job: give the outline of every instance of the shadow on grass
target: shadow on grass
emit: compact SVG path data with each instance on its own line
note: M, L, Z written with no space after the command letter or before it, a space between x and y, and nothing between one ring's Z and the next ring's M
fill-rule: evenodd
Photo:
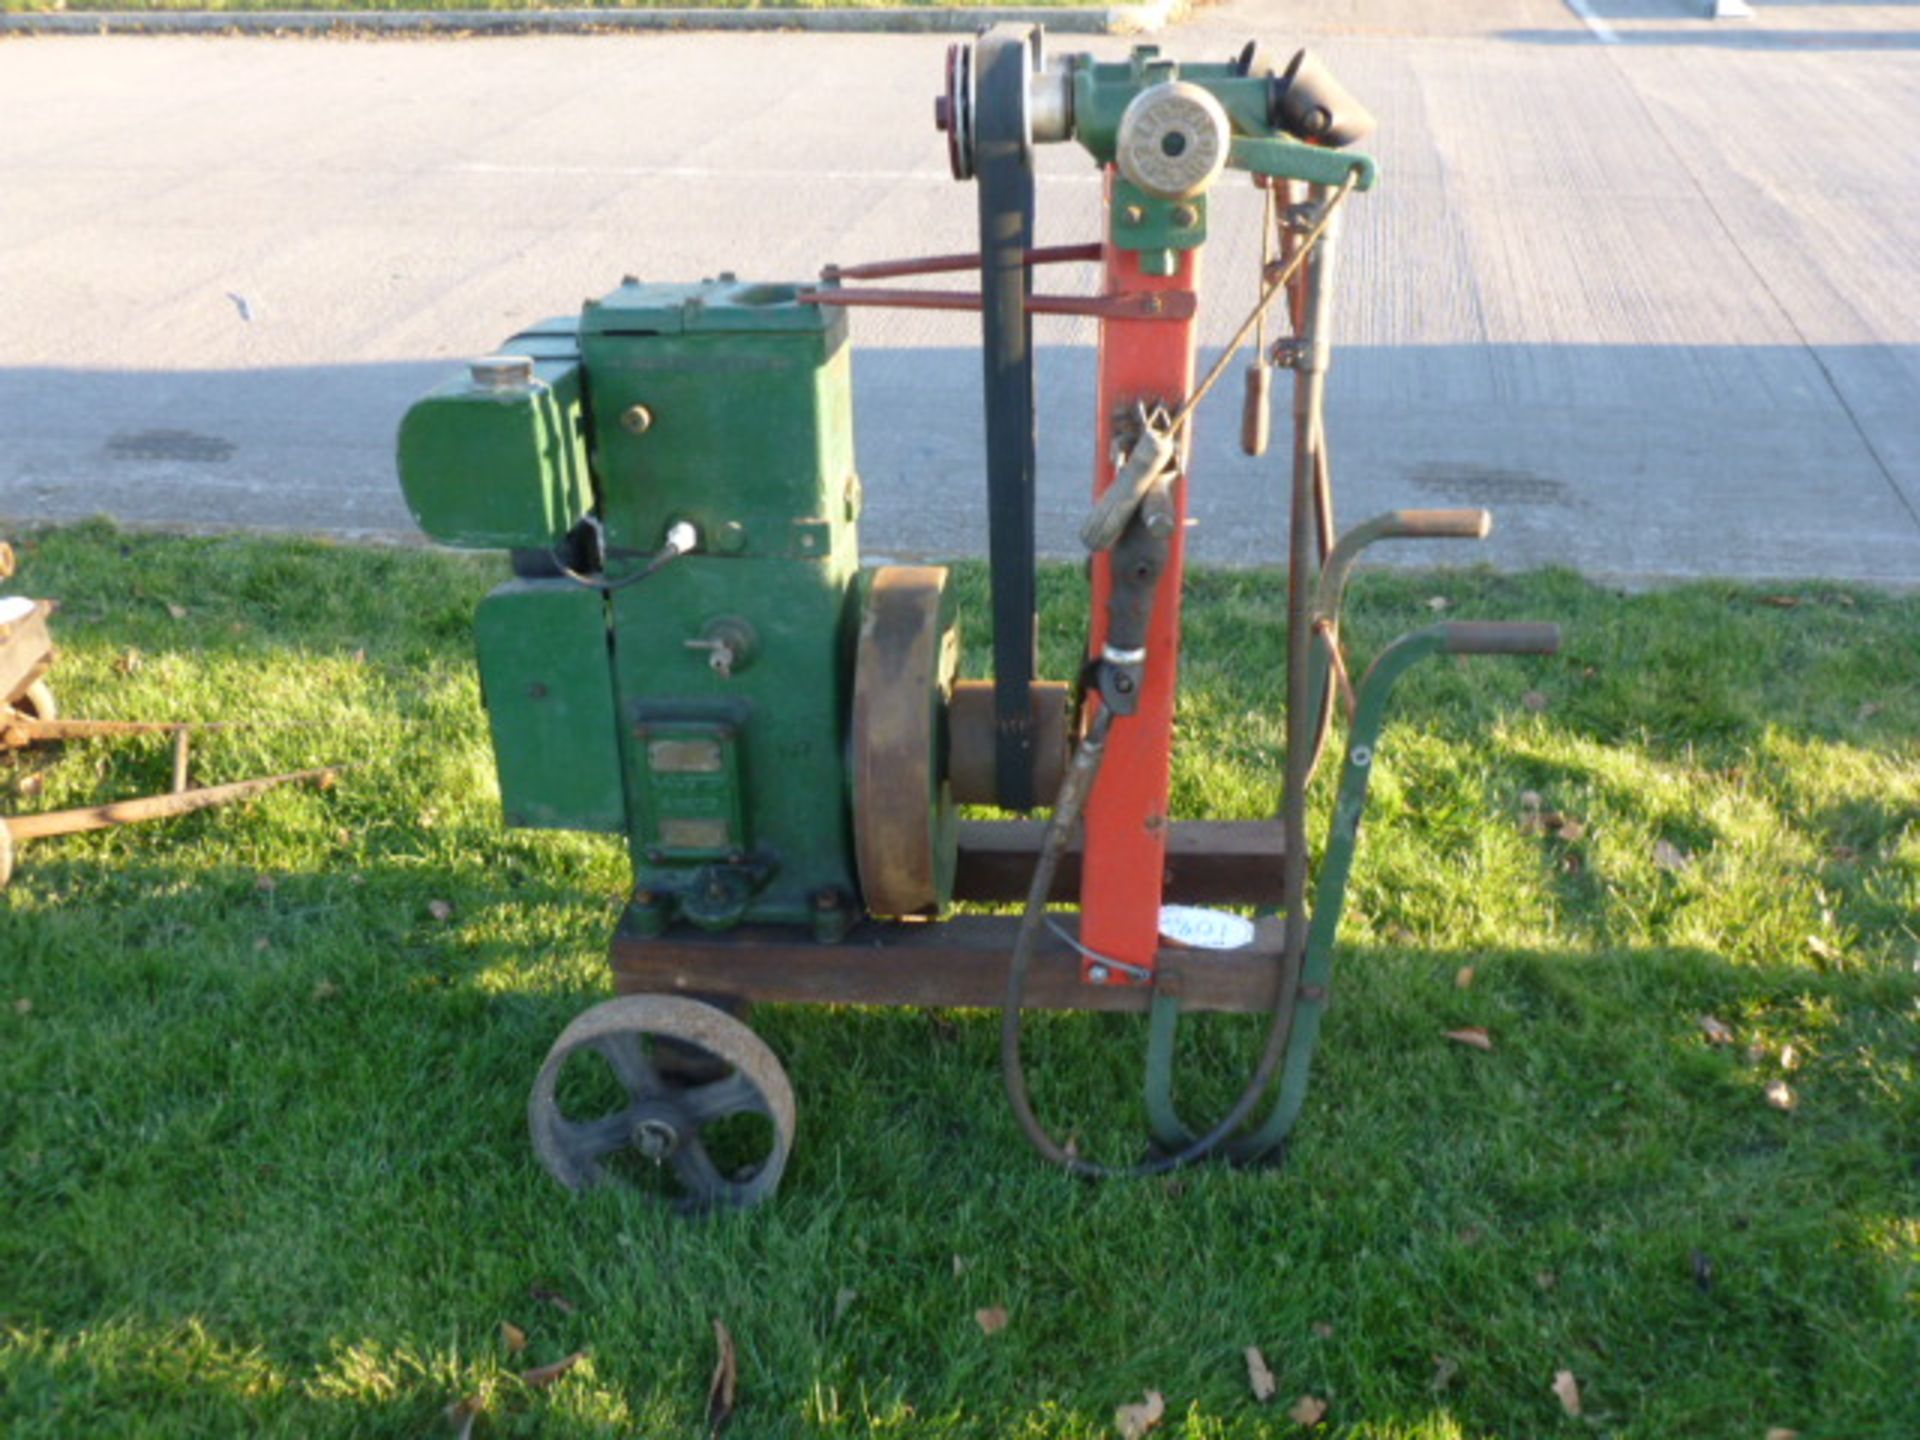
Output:
M10 1434L432 1434L451 1400L483 1396L487 1434L699 1433L716 1316L741 1344L741 1434L1105 1435L1113 1407L1158 1388L1195 1435L1269 1433L1279 1419L1247 1397L1242 1348L1259 1344L1290 1399L1311 1392L1356 1436L1544 1435L1562 1422L1551 1376L1574 1370L1591 1419L1620 1435L1750 1435L1770 1424L1890 1438L1920 1432L1920 1339L1914 906L1920 903L1911 600L1806 598L1789 608L1726 586L1620 598L1564 575L1364 578L1351 632L1359 648L1434 617L1569 619L1569 651L1555 660L1432 666L1408 686L1384 751L1313 1092L1287 1168L1090 1188L1047 1171L1022 1148L999 1091L991 1014L772 1008L755 1017L800 1095L800 1140L781 1195L765 1210L691 1227L614 1192L567 1197L536 1166L525 1139L525 1094L545 1050L573 1014L609 992L604 950L629 873L616 840L501 831L467 651L471 608L499 567L430 554L128 537L93 527L46 535L30 557L49 592L78 598L62 619L71 697L109 696L116 713L327 714L319 741L362 736L373 764L332 793L278 792L240 810L29 850L0 929L0 1427ZM1271 790L1279 637L1273 577L1198 575L1190 593L1185 797L1197 808L1250 807ZM1140 1021L1036 1016L1030 1041L1040 1107L1089 1154L1129 1159L1138 1140ZM1218 1112L1253 1059L1259 1020L1193 1023L1180 1097L1195 1117ZM1082 615L1071 575L1045 580L1050 672L1064 674ZM1573 842L1515 824L1525 790L1589 827ZM309 741L267 730L234 741L233 764L282 763ZM73 746L45 782L78 793L104 778ZM546 1391L514 1373L584 1348L591 1358ZM137 747L107 781L150 782L165 752ZM1704 687L1698 715L1670 715L1683 686ZM961 600L980 615L983 573L967 569ZM1678 870L1649 858L1657 838L1686 853ZM973 1318L991 1306L1011 1315L992 1337ZM502 1344L503 1319L529 1335L523 1355ZM1482 1027L1490 1053L1444 1038Z

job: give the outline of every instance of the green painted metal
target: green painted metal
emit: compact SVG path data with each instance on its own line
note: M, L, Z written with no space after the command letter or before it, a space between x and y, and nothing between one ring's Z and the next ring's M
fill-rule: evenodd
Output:
M1221 104L1232 131L1227 166L1259 175L1330 186L1342 184L1351 170L1360 172L1354 188L1369 190L1378 178L1375 159L1357 151L1310 145L1274 130L1268 117L1269 78L1244 75L1232 64L1181 64L1160 56L1156 46L1138 46L1126 62L1079 64L1073 72L1074 138L1102 165L1113 162L1121 117L1134 97L1149 86L1176 80L1203 87ZM1186 242L1151 238L1156 221L1138 228L1139 244L1119 225L1114 230L1117 242L1127 249L1152 250L1191 248L1204 240L1204 210L1200 235Z
M443 543L471 548L542 549L556 544L587 513L592 500L583 411L583 386L574 321L553 321L510 339L500 352L533 359L532 383L492 389L463 371L410 408L399 431L398 465L403 492L414 518L425 532Z
M1399 637L1378 656L1358 688L1356 706L1344 755L1340 784L1315 891L1307 946L1274 1107L1260 1125L1224 1147L1235 1163L1250 1164L1275 1156L1291 1131L1304 1104L1312 1058L1328 1000L1334 949L1378 744L1392 690L1410 667L1448 648L1451 628L1440 624ZM1156 996L1151 1009L1146 1077L1146 1103L1152 1135L1160 1145L1174 1150L1190 1142L1193 1134L1179 1117L1171 1093L1178 1002L1170 997Z
M1285 135L1261 135L1234 135L1230 144L1228 167L1263 176L1292 179L1328 187L1343 185L1349 174L1357 172L1354 188L1365 192L1377 181L1377 164L1370 156L1354 151L1309 145Z
M627 828L604 605L600 593L563 580L518 580L497 588L481 603L474 622L481 683L493 736L504 813L508 826L618 832Z
M853 648L858 621L857 558L851 526L841 526L835 548L822 557L688 557L613 597L614 670L638 890L673 901L687 917L708 924L705 892L718 875L726 889L748 891L738 906L720 906L725 923L812 923L818 908L849 908L856 893L845 762ZM720 813L719 787L682 775L663 786L654 741L701 730L728 734L732 843L704 848L663 833L666 822ZM704 642L719 628L747 638L727 674L716 671Z
M401 428L402 482L417 519L436 538L473 548L552 549L585 518L599 522L607 558L605 578L518 580L484 602L476 627L508 823L626 832L637 878L627 924L648 934L679 918L715 929L742 923L801 923L832 933L857 906L845 758L859 597L856 527L861 495L854 465L847 319L838 309L795 304L796 285L749 284L725 277L692 285L625 284L581 314L514 338L501 352L533 358L533 384L494 387L462 377L415 405ZM680 521L698 530L696 550L642 576Z
M1125 179L1117 176L1112 187L1110 231L1118 247L1152 256L1164 256L1163 263L1142 265L1147 274L1174 274L1177 264L1172 252L1199 248L1207 238L1208 205L1204 195L1181 201L1171 201L1149 195Z
M593 443L608 543L651 553L675 520L692 520L714 550L738 556L825 560L859 511L851 412L851 366L846 317L840 308L795 304L796 286L742 283L726 278L697 285L625 285L583 313L581 343L592 398Z

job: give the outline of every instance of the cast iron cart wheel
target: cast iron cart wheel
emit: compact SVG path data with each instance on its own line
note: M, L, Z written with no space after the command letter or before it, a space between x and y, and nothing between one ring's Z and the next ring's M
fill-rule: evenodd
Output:
M791 1086L775 1055L749 1028L712 1005L679 996L643 995L611 999L577 1016L556 1040L534 1084L529 1101L529 1122L535 1151L548 1171L569 1189L582 1189L618 1178L607 1164L629 1151L643 1163L650 1160L673 1185L675 1206L686 1213L746 1208L767 1199L776 1190L791 1150L797 1112ZM562 1073L569 1061L589 1050L604 1060L627 1103L590 1119L565 1115L559 1096ZM756 1147L763 1153L739 1163L710 1149L709 1129L738 1116L759 1116L771 1130L771 1140ZM721 1077L694 1083L679 1078L654 1048L661 1041L674 1042L671 1064L685 1072L691 1051L714 1062Z

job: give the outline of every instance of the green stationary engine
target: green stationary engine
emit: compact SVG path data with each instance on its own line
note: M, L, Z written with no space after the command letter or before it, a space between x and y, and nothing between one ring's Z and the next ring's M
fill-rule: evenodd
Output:
M424 531L447 544L512 550L517 577L488 596L476 621L480 667L509 824L628 833L637 879L628 928L645 935L681 918L710 929L746 922L803 923L830 937L849 923L859 892L848 808L847 747L858 615L856 526L860 497L853 450L847 325L843 311L795 303L795 288L722 279L695 285L625 285L572 320L543 323L412 407L399 434L400 473L409 506Z
M635 889L610 957L618 996L575 1016L554 1042L528 1096L528 1127L540 1162L569 1188L621 1178L635 1154L693 1210L754 1205L774 1193L794 1141L796 1102L780 1062L741 1018L752 1002L1002 1006L1000 1068L1015 1122L1048 1162L1084 1176L1155 1174L1211 1157L1258 1165L1282 1156L1304 1099L1359 829L1393 684L1422 657L1553 652L1558 630L1535 623L1437 623L1392 642L1365 669L1349 662L1340 619L1355 560L1380 539L1479 539L1492 521L1482 510L1399 510L1338 530L1325 425L1335 250L1344 205L1375 185L1367 109L1304 49L1283 64L1250 42L1235 59L1187 64L1142 45L1123 62L1048 55L1038 26L997 26L948 51L934 116L954 179L973 183L977 250L825 267L817 284L626 285L572 319L537 326L412 408L399 436L402 485L419 525L442 542L512 552L516 577L485 599L476 624L481 669L508 823L624 833L632 849ZM1284 593L1284 781L1274 820L1189 820L1174 813L1172 779L1192 427L1202 402L1250 340L1241 445L1267 453L1272 370L1291 374ZM939 566L858 567L847 306L979 312L993 678L957 682L958 635ZM1073 315L1096 323L1086 629L1072 686L1038 675L1034 318ZM1146 1015L1145 1103L1156 1152L1133 1164L1101 1165L1054 1138L1033 1107L1022 1051L1022 1014L1030 1007ZM1257 298L1224 350L1200 372L1200 273L1212 192L1235 174L1255 188L1260 222ZM1174 1102L1173 1061L1183 1012L1264 1012L1261 1056L1233 1103L1208 1126L1190 1126ZM1107 196L1099 236L1068 246L1035 243L1036 148L1074 141L1087 153ZM1324 750L1339 774L1325 845L1309 849L1309 790ZM619 1107L590 1118L563 1071L609 1070ZM1097 265L1098 283L1048 292L1035 273L1064 263ZM975 290L868 284L971 272ZM1337 695L1351 708L1345 731L1330 726ZM1003 812L955 821L956 803Z

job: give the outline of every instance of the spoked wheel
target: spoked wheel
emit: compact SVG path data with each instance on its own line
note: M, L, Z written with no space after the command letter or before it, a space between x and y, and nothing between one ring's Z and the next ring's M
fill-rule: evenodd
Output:
M797 1112L791 1086L775 1055L748 1027L711 1005L677 996L642 995L611 999L575 1017L552 1047L531 1091L529 1121L535 1151L548 1171L571 1190L626 1178L642 1188L656 1188L684 1213L747 1208L769 1198L777 1188L791 1149Z

